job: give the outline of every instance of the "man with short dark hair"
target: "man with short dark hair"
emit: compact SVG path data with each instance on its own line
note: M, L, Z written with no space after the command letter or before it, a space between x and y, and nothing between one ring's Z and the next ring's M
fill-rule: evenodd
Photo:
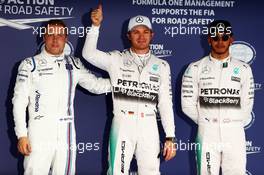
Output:
M109 148L109 164L108 175L128 175L131 161L134 153L137 161L139 175L160 175L159 169L160 161L158 156L160 151L159 136L156 118L156 113L159 112L164 130L166 134L166 138L163 155L166 160L170 160L176 155L176 151L174 143L175 137L174 115L173 113L171 84L170 71L170 67L167 61L158 58L151 53L149 46L154 35L150 21L148 17L140 15L130 18L127 35L132 47L122 52L116 51L106 53L96 49L99 32L99 27L102 21L103 16L102 11L102 7L100 4L99 7L93 10L91 14L92 26L87 36L83 51L84 58L92 64L108 72L110 77L113 88L112 94L114 105L114 116L111 129Z
M73 106L75 89L78 84L93 93L99 94L109 92L111 88L109 79L101 79L96 77L84 67L79 59L63 52L67 39L66 26L62 20L52 20L47 23L44 39L45 47L41 53L30 58L23 60L19 67L13 98L13 112L15 124L15 131L18 138L18 149L21 154L25 155L24 165L25 175L47 175L52 168L52 175L71 175L75 174L76 144L74 120L74 111ZM29 115L28 128L26 122L26 109L28 109Z
M229 48L234 40L231 24L227 21L223 20L217 20L212 22L209 26L208 42L211 47L211 51L209 55L195 62L191 63L184 73L182 81L182 90L181 94L182 108L183 112L193 120L199 126L197 138L198 147L197 154L197 174L206 175L218 175L221 165L223 175L244 175L246 172L246 145L244 128L244 124L250 116L253 105L254 95L254 84L252 72L249 65L232 57L229 52Z

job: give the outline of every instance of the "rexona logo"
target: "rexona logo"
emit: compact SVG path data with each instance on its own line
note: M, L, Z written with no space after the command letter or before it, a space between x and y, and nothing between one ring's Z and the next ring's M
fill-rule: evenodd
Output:
M164 47L164 44L150 44L150 49L152 53L158 57L167 57L172 56L172 50L169 50Z
M230 52L232 57L240 60L249 64L251 64L254 60L256 56L256 51L253 46L248 43L244 41L234 41L230 48Z

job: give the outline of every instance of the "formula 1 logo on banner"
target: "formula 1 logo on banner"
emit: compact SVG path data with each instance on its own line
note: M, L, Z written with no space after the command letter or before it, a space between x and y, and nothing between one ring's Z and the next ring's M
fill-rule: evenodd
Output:
M164 48L164 44L150 44L150 49L152 53L153 54L160 58L164 57L168 57L172 56L172 50L169 50Z
M244 125L244 129L247 129L251 127L255 121L255 115L253 111L252 110L250 117L249 117Z
M230 52L232 57L240 60L249 64L252 64L254 60L256 57L256 51L252 45L244 41L234 41L230 48Z

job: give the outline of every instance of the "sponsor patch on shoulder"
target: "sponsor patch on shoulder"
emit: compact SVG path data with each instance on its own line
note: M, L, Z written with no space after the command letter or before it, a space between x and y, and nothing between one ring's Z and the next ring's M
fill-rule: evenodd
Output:
M232 76L231 79L233 81L240 82L241 79L238 77L236 77Z
M150 81L157 82L159 81L159 77L150 76Z

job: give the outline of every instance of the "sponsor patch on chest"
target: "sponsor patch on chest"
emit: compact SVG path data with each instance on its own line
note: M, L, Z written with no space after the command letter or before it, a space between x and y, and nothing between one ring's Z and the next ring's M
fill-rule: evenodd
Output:
M149 78L150 81L155 82L159 82L159 77L151 76Z

